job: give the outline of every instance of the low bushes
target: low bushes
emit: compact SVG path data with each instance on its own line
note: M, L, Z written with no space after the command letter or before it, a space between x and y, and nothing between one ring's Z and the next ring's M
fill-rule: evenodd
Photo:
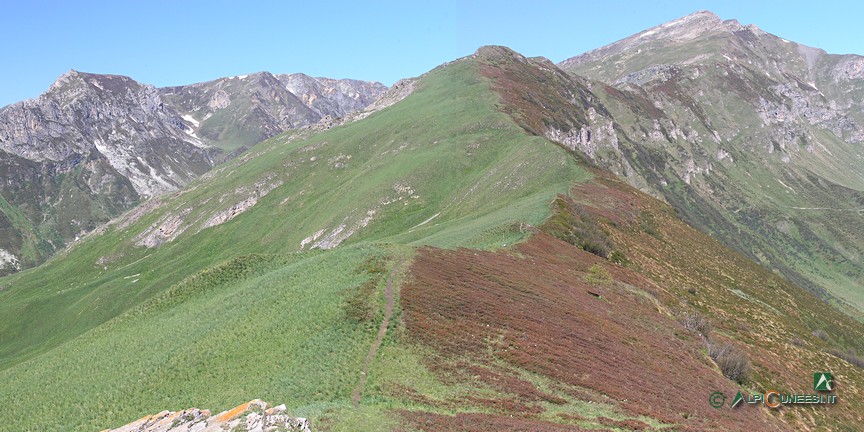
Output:
M611 275L607 269L598 263L593 265L589 268L588 273L586 276L586 280L591 283L600 285L612 283L613 279Z
M751 364L745 353L730 343L723 343L707 337L705 343L708 354L721 370L726 377L738 383L744 383L749 377L751 370Z
M681 314L679 320L686 329L697 332L707 337L711 331L712 326L709 320L697 312L689 312Z
M684 327L689 330L698 333L702 336L706 350L708 355L722 371L723 375L729 379L739 383L743 383L747 381L752 370L751 364L745 353L734 345L730 343L717 340L710 335L712 328L711 321L698 312L692 312L686 312L679 315L679 320Z
M554 236L562 240L579 247L586 251L603 258L612 259L616 262L623 263L626 258L619 252L615 253L613 245L607 233L601 229L588 212L581 208L575 203L570 202L559 196L554 203L555 211L546 224L547 231Z
M829 353L839 358L840 358L853 365L860 368L864 368L864 359L858 356L855 350L850 348L846 351L836 348L832 348Z

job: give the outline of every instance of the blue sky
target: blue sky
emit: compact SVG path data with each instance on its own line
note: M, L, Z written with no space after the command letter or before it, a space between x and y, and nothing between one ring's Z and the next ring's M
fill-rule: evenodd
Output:
M309 1L157 1L67 2L0 0L0 31L3 35L0 75L0 106L37 96L68 68L88 72L122 74L158 86L185 84L264 70L279 73L305 72L309 75L374 80L390 85L399 78L419 75L443 62L472 53L480 46L490 44L506 45L528 56L543 55L557 62L703 8L710 10L725 19L735 19L794 41L836 53L864 53L864 30L859 21L864 14L864 2L791 1L635 1L435 1L357 1L335 2Z

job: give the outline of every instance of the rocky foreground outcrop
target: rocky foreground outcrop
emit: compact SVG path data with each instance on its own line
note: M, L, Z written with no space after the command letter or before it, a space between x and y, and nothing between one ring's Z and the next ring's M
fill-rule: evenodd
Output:
M282 405L269 408L266 402L256 399L214 416L207 410L202 410L194 408L176 412L164 411L157 414L145 417L134 422L116 429L107 429L102 432L182 432L236 431L259 432L277 431L310 432L308 421L304 418L296 418L285 414L286 406Z

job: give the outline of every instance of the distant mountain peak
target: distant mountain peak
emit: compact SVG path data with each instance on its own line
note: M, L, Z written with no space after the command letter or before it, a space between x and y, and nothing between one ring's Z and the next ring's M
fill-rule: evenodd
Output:
M50 95L60 93L65 94L67 98L73 98L89 92L125 94L128 90L137 91L141 89L152 88L154 87L148 84L142 84L127 76L121 75L88 73L71 69L59 77L43 94L42 96Z
M617 53L628 51L637 51L644 45L668 42L680 42L694 40L708 33L749 31L757 35L766 33L754 25L745 26L733 19L724 20L710 11L702 10L648 29L600 48L595 49L564 61L560 65L566 69L582 63L594 61L599 58L606 58Z
M673 20L651 28L636 34L619 42L633 41L654 40L667 38L678 39L692 39L708 31L715 30L725 27L742 27L736 21L732 20L728 21L724 21L717 15L709 11L701 11Z
M501 45L486 45L480 47L476 50L475 55L480 56L487 56L506 55L510 56L515 55L522 55L508 47Z
M723 21L719 16L708 10L701 10L662 24L656 27L669 27L677 25L691 25L694 23L703 23L707 22L714 23L719 23Z
M524 63L528 61L528 59L519 53L506 46L494 45L488 45L486 46L480 46L473 55L473 58L484 60L491 60L496 62L503 61L516 61Z
M680 34L684 33L691 34L693 33L700 34L705 31L712 30L739 31L746 29L764 33L759 28L752 24L745 26L735 19L724 20L720 17L712 12L707 10L702 10L662 24L634 35L634 37L645 34L666 33Z
M74 69L70 69L58 77L49 87L47 91L49 92L57 89L70 82L80 76L80 73Z
M698 16L709 17L713 17L719 19L720 19L719 16L708 10L702 10L695 12L684 17L683 18L693 17Z

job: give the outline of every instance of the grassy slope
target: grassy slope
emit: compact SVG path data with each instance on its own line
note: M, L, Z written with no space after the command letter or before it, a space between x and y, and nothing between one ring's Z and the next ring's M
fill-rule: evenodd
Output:
M4 427L12 431L37 427L41 430L92 430L129 421L146 413L192 405L223 407L262 395L271 400L283 400L294 408L314 401L327 401L349 393L372 332L343 319L339 300L346 288L362 284L365 274L354 275L353 270L371 250L344 248L337 252L289 258L247 257L247 266L260 266L238 280L219 283L218 278L197 277L205 282L191 280L172 292L186 296L185 301L173 302L170 295L161 295L132 311L35 359L1 372L4 384L2 390ZM210 274L225 273L216 268ZM197 292L183 293L190 288Z
M0 363L5 384L0 388L1 418L10 419L12 429L87 429L126 422L150 411L195 405L215 409L226 408L253 396L288 402L301 414L318 415L331 406L346 408L375 324L343 320L345 297L364 280L350 271L370 255L400 255L381 246L346 246L330 252L305 252L294 256L302 239L321 229L331 230L375 210L373 221L347 241L354 244L383 239L405 243L443 246L493 247L523 238L526 226L539 224L547 216L550 197L590 175L562 150L545 140L527 136L495 107L496 99L472 61L463 60L429 73L417 91L402 102L365 120L297 141L281 136L255 147L254 154L237 159L176 195L151 204L158 207L127 227L118 222L38 268L0 280L0 316L7 317L0 325ZM290 263L266 266L261 276L207 282L206 293L170 307L155 307L127 315L211 268L252 253L274 255ZM193 207L184 220L192 224L179 239L152 250L133 245L138 235L163 216ZM207 217L244 199L251 184L263 180L284 182L244 213L224 224L199 231ZM399 363L416 363L411 350L392 353L385 345L379 357ZM344 168L335 167L334 159L347 162ZM414 193L399 195L407 185ZM57 389L44 393L46 383Z

